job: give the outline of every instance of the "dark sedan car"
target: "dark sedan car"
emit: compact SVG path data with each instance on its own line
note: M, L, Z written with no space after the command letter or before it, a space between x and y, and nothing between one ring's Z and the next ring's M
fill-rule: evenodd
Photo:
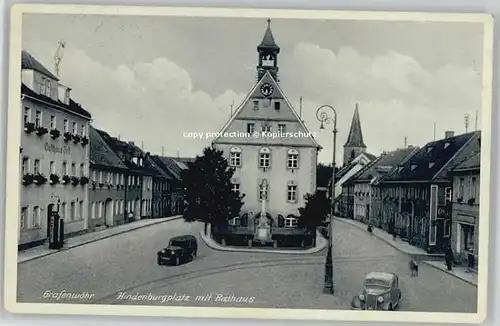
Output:
M399 278L395 273L383 272L372 272L366 275L363 288L363 292L358 296L353 297L351 305L351 308L357 310L393 310L398 307L401 299L401 291L399 288Z
M178 236L170 239L168 246L164 248L157 253L157 261L158 265L163 265L168 264L177 266L178 265L185 262L191 261L196 259L198 246L196 237L192 235L185 235L181 236Z

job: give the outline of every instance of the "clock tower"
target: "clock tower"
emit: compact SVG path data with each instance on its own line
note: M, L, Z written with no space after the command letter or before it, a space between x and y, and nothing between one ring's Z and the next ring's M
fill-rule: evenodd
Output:
M279 46L275 42L270 26L271 21L269 18L267 21L267 28L263 38L257 49L259 56L259 60L257 68L257 74L258 80L262 79L262 78L268 70L275 81L279 81L278 74L278 70L277 61L280 50Z

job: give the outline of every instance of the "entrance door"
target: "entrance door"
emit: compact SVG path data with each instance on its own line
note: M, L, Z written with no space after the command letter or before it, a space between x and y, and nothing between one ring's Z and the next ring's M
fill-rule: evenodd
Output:
M140 201L138 198L135 200L134 209L134 214L135 220L139 220L141 216L141 206Z
M108 226L113 226L113 214L114 216L113 207L113 202L109 197L105 202L105 224Z

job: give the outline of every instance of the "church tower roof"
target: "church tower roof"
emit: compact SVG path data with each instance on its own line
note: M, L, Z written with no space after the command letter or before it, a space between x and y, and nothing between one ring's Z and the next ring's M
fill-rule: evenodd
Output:
M368 147L364 144L359 114L358 105L357 103L356 105L353 117L350 128L349 134L346 142L344 146L345 147L355 147L364 148Z
M265 49L272 49L279 50L279 46L276 44L270 25L271 21L269 18L267 21L268 25L262 41L258 47L258 50Z

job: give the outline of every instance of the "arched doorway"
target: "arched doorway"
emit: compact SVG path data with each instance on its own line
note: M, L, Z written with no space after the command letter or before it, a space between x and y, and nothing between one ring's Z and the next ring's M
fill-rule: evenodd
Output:
M105 224L108 226L113 226L113 214L114 216L113 207L113 202L109 197L105 202Z
M139 198L137 198L135 199L134 208L134 216L135 220L139 220L141 216L141 205Z
M54 207L54 204L49 204L47 207L47 238L49 237L50 233L50 223L51 215L53 211Z
M144 198L141 203L142 211L142 216L144 216L148 215L147 213L148 209L147 208L146 201Z

